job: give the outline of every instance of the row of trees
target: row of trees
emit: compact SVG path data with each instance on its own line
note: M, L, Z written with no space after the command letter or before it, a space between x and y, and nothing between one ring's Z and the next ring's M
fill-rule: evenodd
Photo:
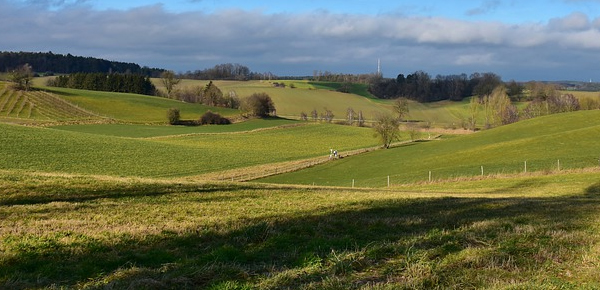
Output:
M240 109L244 117L266 117L276 115L276 111L274 103L268 94L264 93L254 93L248 97L241 100L240 105ZM213 113L212 111L208 111L196 121L182 121L180 111L178 108L172 108L167 111L167 118L170 125L195 125L218 124L216 125L230 124L231 121L217 113Z
M417 71L407 75L399 74L396 79L386 79L379 76L371 79L369 86L369 91L378 98L387 99L394 99L399 97L403 97L421 102L430 102L444 100L460 101L467 97L475 95L482 97L491 94L494 89L503 83L501 77L493 73L475 73L468 76L466 74L454 75L439 75L433 78L425 72L421 71ZM512 97L516 98L523 92L523 87L511 80L507 93Z
M110 74L100 73L75 73L68 75L62 75L48 81L49 86L61 87L78 89L102 91L132 93L148 95L155 95L156 89L151 81L147 76L135 74L120 74L114 73Z
M74 56L70 54L65 55L61 54L55 54L51 52L14 52L4 51L0 53L0 71L10 71L26 63L30 64L36 71L41 73L48 72L64 74L77 73L95 73L99 72L104 73L126 73L139 74L152 77L159 77L163 70L155 68L141 67L138 64L112 61L90 57Z
M379 77L381 77L377 74L350 74L334 73L327 71L314 70L313 73L312 80L315 81L337 82L340 83L357 83L366 84Z
M216 65L212 68L201 70L191 71L181 74L181 78L191 79L208 80L246 80L251 79L253 74L248 67L240 64L235 64L228 63L224 64L220 64Z
M181 89L173 89L165 95L161 96L178 100L189 103L197 103L212 106L236 109L240 108L241 102L235 91L231 91L225 94L211 81L206 86L198 86Z

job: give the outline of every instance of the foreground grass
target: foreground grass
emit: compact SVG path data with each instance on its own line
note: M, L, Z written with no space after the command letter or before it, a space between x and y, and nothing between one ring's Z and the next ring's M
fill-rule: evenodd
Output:
M600 216L600 185L595 172L552 176L527 176L513 179L474 181L463 187L459 182L386 190L284 187L250 184L168 182L153 180L44 174L10 171L0 171L0 287L13 289L70 287L92 289L157 288L260 289L304 288L309 289L554 288L597 288L600 258L598 227Z

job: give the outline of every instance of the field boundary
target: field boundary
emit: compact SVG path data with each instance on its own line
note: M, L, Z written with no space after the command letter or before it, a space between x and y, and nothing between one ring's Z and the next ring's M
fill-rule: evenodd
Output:
M329 156L320 156L306 159L275 163L252 166L210 173L188 177L194 179L201 179L209 181L221 181L244 182L285 173L297 171L329 162L335 162L337 159L330 159ZM345 158L382 149L382 146L375 146L373 147L363 148L339 152L339 158ZM389 148L397 147L412 143L437 140L442 136L437 134L429 139L422 139L410 140L393 143Z

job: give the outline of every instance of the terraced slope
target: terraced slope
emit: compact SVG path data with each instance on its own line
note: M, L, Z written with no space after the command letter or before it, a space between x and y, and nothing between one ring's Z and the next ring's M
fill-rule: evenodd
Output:
M0 117L26 119L46 121L57 121L91 119L102 119L102 117L68 102L56 95L48 92L35 90L29 91L19 91L11 89L6 83L0 83Z

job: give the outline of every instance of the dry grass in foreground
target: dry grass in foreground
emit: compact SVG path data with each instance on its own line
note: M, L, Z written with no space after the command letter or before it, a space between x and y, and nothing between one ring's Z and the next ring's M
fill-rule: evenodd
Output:
M394 190L344 189L232 183L174 182L145 179L131 179L2 171L0 175L0 288L21 289L29 288L141 289L306 289L557 288L599 288L600 238L597 227L600 221L600 185L596 172L551 176L526 176L509 179L469 181L468 186L455 183L424 185Z

